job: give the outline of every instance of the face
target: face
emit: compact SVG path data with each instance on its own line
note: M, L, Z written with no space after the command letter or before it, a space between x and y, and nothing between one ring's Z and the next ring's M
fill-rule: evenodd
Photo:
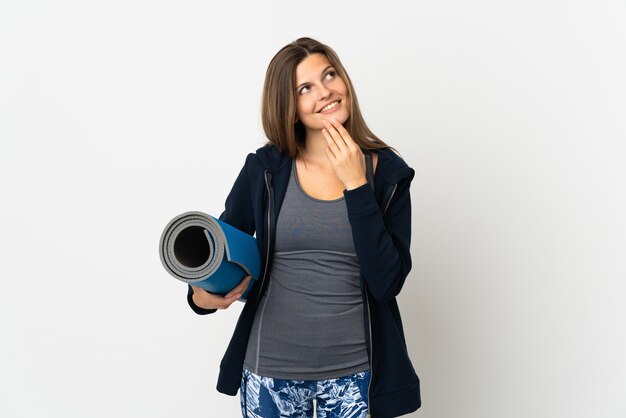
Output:
M324 54L315 53L304 59L296 68L296 96L297 118L303 123L307 132L324 128L323 120L334 118L343 124L349 118L349 102L347 86L337 73ZM339 102L328 108L326 106L335 102Z

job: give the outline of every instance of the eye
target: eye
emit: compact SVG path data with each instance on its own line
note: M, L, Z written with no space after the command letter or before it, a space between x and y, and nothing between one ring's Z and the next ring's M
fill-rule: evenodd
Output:
M336 72L333 70L330 71L326 73L326 77L328 77L330 74L331 76L330 80L334 79L336 75ZM305 85L299 90L299 94L303 94L305 89L309 88L310 87Z

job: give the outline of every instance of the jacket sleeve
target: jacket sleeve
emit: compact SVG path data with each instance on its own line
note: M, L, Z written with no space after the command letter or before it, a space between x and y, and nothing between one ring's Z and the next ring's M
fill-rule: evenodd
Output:
M225 202L225 209L220 216L219 219L240 230L250 235L254 235L255 231L255 224L254 213L252 205L251 194L250 179L248 175L248 167L254 154L250 153L247 157L245 163L240 172Z
M250 159L255 154L249 154L230 192L225 201L225 209L219 217L219 219L238 229L251 235L255 234L255 225L253 209L251 203L249 179L247 169ZM188 285L187 301L192 310L197 314L204 315L214 313L218 309L205 309L197 306L193 300L193 289Z
M349 221L351 225L355 248L364 278L370 292L374 299L380 302L387 302L398 295L412 266L410 251L411 229L411 216L410 183L412 177L407 181L400 183L384 216L376 201L374 192L369 184L365 184L355 189L344 191Z

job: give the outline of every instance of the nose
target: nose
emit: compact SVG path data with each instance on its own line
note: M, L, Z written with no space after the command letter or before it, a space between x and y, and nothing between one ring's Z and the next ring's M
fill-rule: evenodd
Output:
M326 99L330 94L330 90L323 84L321 84L318 90L321 101L322 100Z

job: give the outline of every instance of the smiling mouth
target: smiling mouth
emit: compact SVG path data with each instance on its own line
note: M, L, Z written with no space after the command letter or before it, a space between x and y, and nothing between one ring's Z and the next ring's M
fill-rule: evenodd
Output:
M332 110L341 103L341 100L337 100L335 101L329 105L329 106L334 104L335 105L329 108L328 107L328 106L324 107L324 108L317 112L318 113L322 113L326 111Z

